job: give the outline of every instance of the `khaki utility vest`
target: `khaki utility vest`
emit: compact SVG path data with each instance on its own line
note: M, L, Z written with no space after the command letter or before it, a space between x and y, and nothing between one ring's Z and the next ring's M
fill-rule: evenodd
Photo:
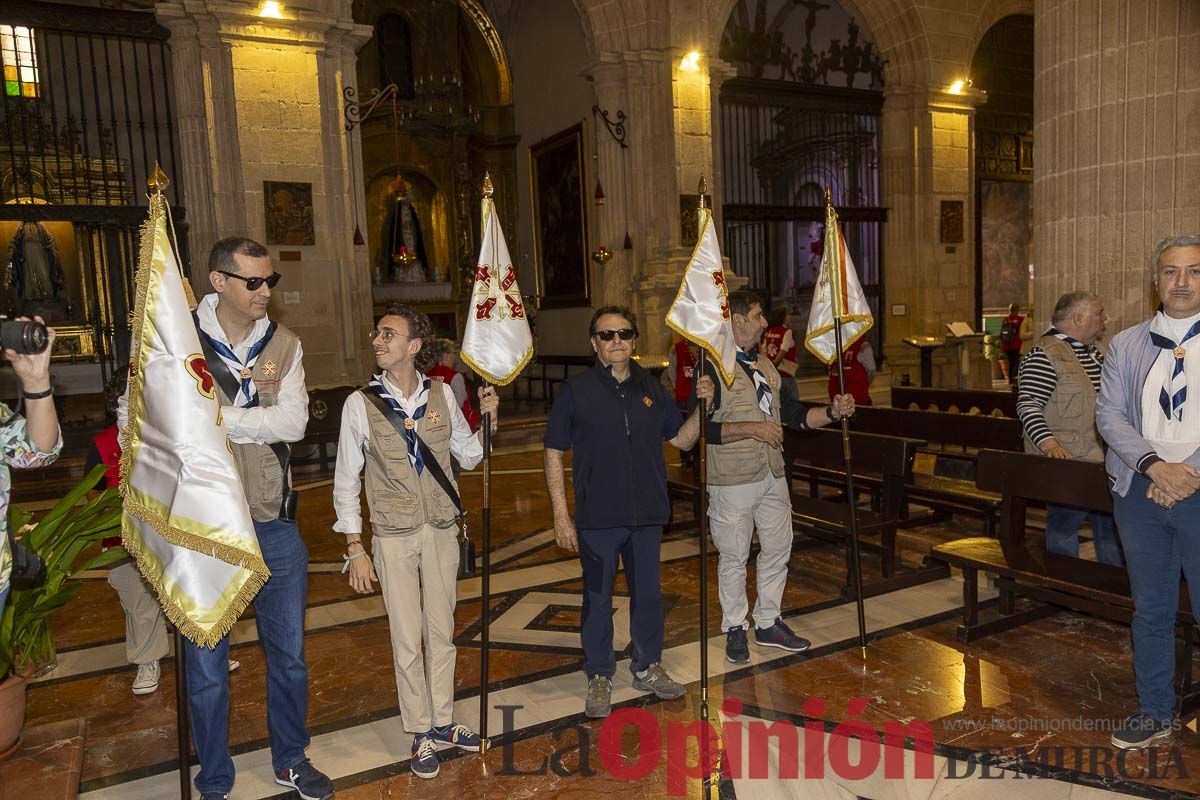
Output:
M268 444L240 444L230 442L242 481L252 518L259 523L278 519L283 497L284 476L278 457ZM298 336L282 326L277 327L271 339L259 356L252 371L252 378L262 407L277 405L280 384L283 378L291 369L299 343ZM233 406L233 400L226 396L219 383L214 381L221 406ZM210 370L229 370L225 362L210 365Z
M1050 334L1041 337L1036 344L1044 349L1057 376L1056 387L1043 411L1046 422L1056 441L1076 458L1091 461L1104 461L1104 450L1096 427L1095 416L1097 394L1085 368L1079 361L1073 348L1068 342ZM1042 454L1042 450L1025 435L1026 452Z
M706 451L707 465L707 484L716 486L737 485L752 483L762 480L768 473L777 478L784 476L783 455L781 451L755 439L748 438L733 443L708 446ZM765 415L759 407L754 383L740 363L735 366L735 377L732 387L721 386L720 406L711 418L716 422L758 422L770 420L781 425L780 405L781 389L781 374L761 352L756 365L770 384L772 392L770 416Z
M365 457L365 483L373 535L411 534L426 524L442 527L451 527L458 513L453 502L426 467L419 476L408 459L406 440L366 395L366 390L358 390L363 394L369 427L369 439ZM450 449L452 431L450 410L447 404L441 379L431 377L425 416L416 421L415 433L425 443L446 476L453 482Z

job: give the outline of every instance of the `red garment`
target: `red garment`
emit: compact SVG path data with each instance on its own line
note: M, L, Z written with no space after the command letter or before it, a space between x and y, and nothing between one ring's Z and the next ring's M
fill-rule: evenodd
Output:
M1007 343L1001 342L1000 345L1002 350L1007 352L1012 351L1020 352L1023 342L1020 335L1020 330L1025 316L1018 314L1008 314L1001 322L1002 329L1005 324L1011 324L1016 328L1017 332L1016 336L1012 341Z
M859 339L843 352L845 392L852 395L857 405L871 405L871 400L869 394L870 378L866 368L857 358L863 344L864 339ZM837 395L839 389L836 364L830 364L829 369L828 394L831 400Z
M795 376L798 365L798 353L794 335L788 350L782 351L784 340L790 330L786 325L779 325L768 328L763 337L763 350L782 375Z
M696 365L696 361L693 357L687 340L681 339L675 345L675 358L676 364L674 378L674 391L677 404L682 407L688 405L692 390L694 372Z
M117 424L112 424L93 437L92 441L102 463L108 466L104 477L107 488L119 486L121 449L119 430ZM121 546L121 536L103 538L101 545L103 550L112 547Z
M481 416L472 404L469 391L467 391L461 410L473 433L478 429ZM447 385L451 384L455 376L460 375L452 368L439 364L425 371L428 376L441 378Z

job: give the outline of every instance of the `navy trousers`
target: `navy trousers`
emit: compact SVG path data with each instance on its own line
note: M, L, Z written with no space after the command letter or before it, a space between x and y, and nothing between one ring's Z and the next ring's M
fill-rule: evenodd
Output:
M616 665L613 645L613 613L612 596L619 560L623 565L631 597L630 624L632 644L631 671L638 672L661 660L664 637L664 618L660 580L660 551L663 529L661 526L580 530L578 535L584 587L581 630L586 672L589 680L597 674L612 678Z

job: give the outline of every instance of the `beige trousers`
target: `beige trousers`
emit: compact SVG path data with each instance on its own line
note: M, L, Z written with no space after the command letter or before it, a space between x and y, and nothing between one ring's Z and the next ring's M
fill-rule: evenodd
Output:
M108 576L108 582L117 592L125 615L126 631L126 653L128 663L141 665L160 660L168 654L168 638L161 606L134 563L129 561L112 568Z
M422 734L435 726L445 726L453 721L456 650L453 640L459 549L455 527L439 528L428 524L408 535L377 535L372 538L373 558L388 616L400 710L405 732Z

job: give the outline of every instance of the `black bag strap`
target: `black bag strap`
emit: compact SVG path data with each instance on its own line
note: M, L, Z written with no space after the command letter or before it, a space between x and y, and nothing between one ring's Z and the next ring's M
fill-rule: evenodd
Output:
M439 486L449 497L457 510L459 517L465 517L465 512L462 505L459 494L424 441L416 434L415 429L411 432L416 438L418 449L427 468ZM404 423L399 414L381 397L368 387L361 392L376 408L401 436L407 437L410 432L405 428Z
M198 315L193 311L193 317L196 327L199 341L211 375L227 397L236 398L241 388L238 378L234 376L228 365L213 348L208 338L201 330ZM290 459L290 445L283 442L267 443L275 455L280 465L282 474L282 491L283 503L286 504L291 489L288 470Z

